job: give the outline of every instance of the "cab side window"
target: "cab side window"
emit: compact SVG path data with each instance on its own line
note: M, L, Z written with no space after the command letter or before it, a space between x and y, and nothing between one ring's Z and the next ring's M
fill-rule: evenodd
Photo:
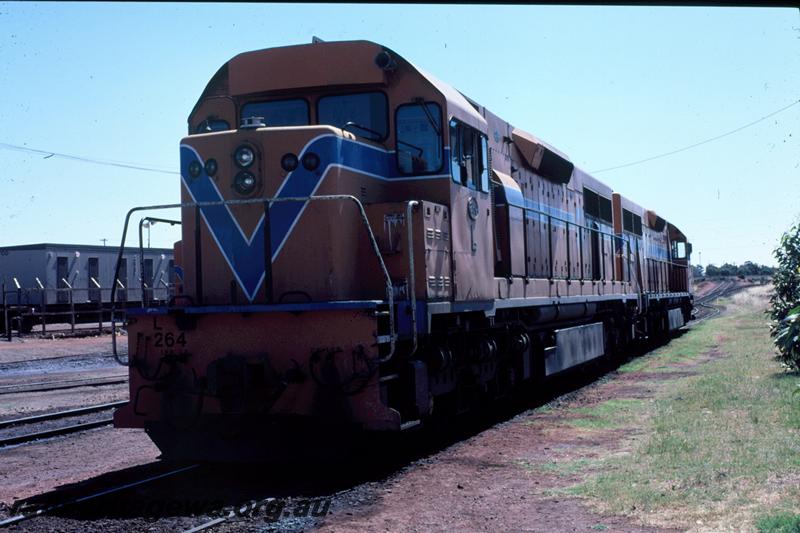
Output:
M489 174L487 138L477 130L453 119L450 123L451 164L453 181L471 189L489 192Z

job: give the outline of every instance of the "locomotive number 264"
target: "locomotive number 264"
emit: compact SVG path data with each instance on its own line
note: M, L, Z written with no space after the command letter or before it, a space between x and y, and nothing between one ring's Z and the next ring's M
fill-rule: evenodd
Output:
M186 347L186 342L185 333L182 332L176 336L176 334L172 332L156 332L154 335L154 347L161 348L171 348L177 345L177 346Z

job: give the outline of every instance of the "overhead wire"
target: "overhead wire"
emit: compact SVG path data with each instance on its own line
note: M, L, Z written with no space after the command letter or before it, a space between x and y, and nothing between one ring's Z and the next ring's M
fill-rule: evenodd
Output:
M178 171L171 171L164 168L157 168L156 166L136 163L99 159L56 152L48 150L43 150L6 143L0 143L0 148L5 149L45 155L44 159L55 157L71 160L109 166L159 173L174 175L179 175Z
M631 162L602 169L591 171L591 173L596 174L633 166L679 153L723 138L759 123L788 109L800 103L800 98L791 103L756 120L719 135L674 150L649 157Z
M43 155L45 159L56 157L101 165L174 175L179 175L179 172L156 167L152 165L99 159L56 152L48 150L43 150L5 143L0 143L0 148L21 151ZM591 171L591 173L596 174L633 166L676 154L726 137L748 128L791 108L800 102L800 98L791 103L758 119L721 134L680 148L645 158L619 165Z

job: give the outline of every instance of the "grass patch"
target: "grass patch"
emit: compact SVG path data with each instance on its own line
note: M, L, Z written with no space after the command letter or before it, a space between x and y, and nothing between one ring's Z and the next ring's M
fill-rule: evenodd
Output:
M561 476L568 476L591 469L597 466L601 461L585 459L576 459L578 460L558 461L549 461L539 464L542 471L554 473Z
M796 514L784 512L761 517L757 520L756 525L759 533L800 533L800 515Z
M780 517L778 524L797 524L800 518L792 514L800 505L800 407L792 393L800 376L785 374L775 360L763 313L764 298L731 303L728 315L708 321L658 350L623 367L625 371L655 371L692 360L714 349L724 352L726 356L695 367L696 375L663 383L659 388L654 402L630 404L597 405L592 420L601 427L607 424L643 423L648 435L639 441L630 457L610 457L595 474L572 489L607 511L647 516L666 525L694 526L696 522L717 524L721 529L740 528L744 522L755 526L754 516L771 513L765 520ZM762 529L766 531L800 531L789 529Z
M715 344L714 338L717 333L713 321L705 321L681 336L672 340L669 344L652 351L621 366L618 371L622 373L646 371L654 372L673 371L675 365L689 362L706 352Z
M580 413L587 416L584 418L567 420L569 424L578 427L588 429L607 429L621 426L633 420L636 412L641 411L644 403L641 399L613 399L602 402L594 406L574 409L574 412Z

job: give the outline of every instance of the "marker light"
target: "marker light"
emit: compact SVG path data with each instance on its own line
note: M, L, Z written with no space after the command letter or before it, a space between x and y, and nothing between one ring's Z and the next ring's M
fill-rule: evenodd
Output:
M320 162L319 156L312 152L308 152L302 156L302 163L304 167L308 170L315 170L319 166Z
M216 173L218 169L218 165L215 159L211 158L213 159L208 159L205 164L205 169L206 173L210 176L214 176Z
M236 149L234 156L235 161L240 167L245 168L251 165L255 159L255 155L253 149L247 146L243 145Z
M292 153L287 153L282 156L281 161L281 166L285 171L290 172L296 169L298 165L298 159L296 155Z
M256 185L256 178L252 173L245 171L241 171L235 176L233 183L233 187L238 194L245 196L250 195L255 191Z
M202 170L202 166L199 162L195 160L190 163L188 169L189 173L192 178L197 178L200 174Z

